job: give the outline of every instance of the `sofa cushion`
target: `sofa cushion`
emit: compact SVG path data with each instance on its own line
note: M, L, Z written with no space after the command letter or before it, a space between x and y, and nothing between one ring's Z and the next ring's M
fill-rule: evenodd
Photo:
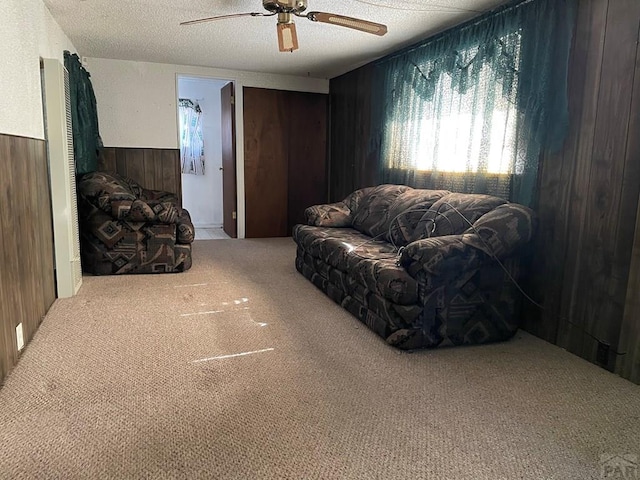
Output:
M403 268L396 265L397 256L391 245L383 241L374 241L368 236L350 228L329 228L300 225L295 225L293 232L294 238L297 244L314 258L322 259L324 263L343 272L347 272L357 283L395 303L404 305L416 303L418 299L418 288L416 280Z
M437 200L418 222L412 237L412 241L438 236L462 234L475 222L486 213L501 205L506 204L506 200L494 196L478 194L472 194L450 193Z
M389 232L387 240L391 242L398 247L407 245L411 240L416 227L419 221L434 203L439 199L452 192L445 190L436 190L410 189L397 196L394 202L390 205L387 216L388 218Z
M353 216L352 227L360 232L373 237L383 237L386 239L389 226L388 210L391 205L397 198L402 193L412 189L411 187L400 185L381 185L367 190L366 194L360 199L358 207Z

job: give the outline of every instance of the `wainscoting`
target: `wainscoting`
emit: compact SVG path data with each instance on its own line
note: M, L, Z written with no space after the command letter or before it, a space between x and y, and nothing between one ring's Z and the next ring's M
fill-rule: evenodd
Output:
M561 153L543 156L540 168L537 212L540 220L533 258L531 281L523 286L535 299L543 304L544 311L528 303L524 315L524 329L640 384L640 308L639 304L640 240L636 232L640 189L640 53L639 47L640 3L636 0L580 0L569 70L570 134ZM331 119L330 199L336 202L355 189L379 183L377 166L380 152L369 131L372 101L370 71L374 67L370 64L332 80L330 84Z
M105 147L101 152L97 168L102 171L111 171L130 178L134 180L146 189L160 190L175 193L182 203L182 190L180 164L180 149L131 148L115 147Z
M56 297L54 274L52 216L46 150L46 143L42 140L0 134L0 226L0 346L0 385L19 357L16 338L16 327L22 323L25 344L30 341Z

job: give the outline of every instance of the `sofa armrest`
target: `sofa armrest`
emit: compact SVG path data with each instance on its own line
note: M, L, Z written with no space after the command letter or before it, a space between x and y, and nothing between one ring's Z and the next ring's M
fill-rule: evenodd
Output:
M133 201L129 200L112 200L110 201L111 211L109 212L114 219L136 222L152 222L166 224L175 224L182 211L172 202L166 202L154 200L146 201L138 199Z
M342 201L337 203L316 205L309 207L305 210L305 218L308 225L323 227L346 227L351 226L352 220L352 213L348 206Z
M510 203L498 206L480 218L461 235L448 235L417 240L408 244L402 253L401 263L414 276L421 269L435 275L442 274L452 269L467 269L476 268L485 263L494 259L500 260L508 257L530 242L534 232L536 220L533 211L527 207L517 204Z
M328 204L322 204L309 207L305 210L305 216L307 224L312 226L329 227L352 227L354 217L360 205L362 199L368 195L376 187L367 187L355 191L350 194L343 200L339 202Z
M535 230L537 221L534 212L527 207L513 203L508 203L497 207L480 218L465 233L462 240L465 244L473 246L493 257L504 258L511 254L530 242Z
M414 278L422 271L434 276L445 276L449 274L457 274L463 271L477 268L492 260L491 256L464 241L464 235L446 235L448 236L435 237L417 240L408 244L402 251L400 262L402 266L406 268L409 274Z

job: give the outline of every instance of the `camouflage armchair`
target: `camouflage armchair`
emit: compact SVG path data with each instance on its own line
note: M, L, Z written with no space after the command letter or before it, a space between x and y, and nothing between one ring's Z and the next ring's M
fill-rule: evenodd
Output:
M534 214L530 209L492 196L417 189L398 185L383 185L358 190L341 202L310 207L306 211L307 225L295 225L292 236L297 244L296 269L319 288L391 344L402 349L492 342L509 339L518 329L520 295L513 281L520 277L522 252L532 237L535 225Z
M176 196L170 193L145 189L132 180L113 173L93 172L78 177L78 198L82 267L84 272L100 275L132 273L161 273L186 271L191 267L191 244L194 238L194 228L187 210L180 207Z

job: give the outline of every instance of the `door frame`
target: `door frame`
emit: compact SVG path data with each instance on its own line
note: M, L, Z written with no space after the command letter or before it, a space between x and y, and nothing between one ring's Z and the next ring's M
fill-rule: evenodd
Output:
M244 165L244 144L243 113L243 82L236 78L224 76L208 75L196 74L188 72L175 72L174 96L175 108L175 126L176 138L178 149L180 148L179 115L177 103L178 95L178 81L180 77L190 78L197 78L231 82L233 85L235 104L234 114L235 119L236 192L236 197L237 217L236 221L237 233L237 238L241 239L245 237L245 204Z

